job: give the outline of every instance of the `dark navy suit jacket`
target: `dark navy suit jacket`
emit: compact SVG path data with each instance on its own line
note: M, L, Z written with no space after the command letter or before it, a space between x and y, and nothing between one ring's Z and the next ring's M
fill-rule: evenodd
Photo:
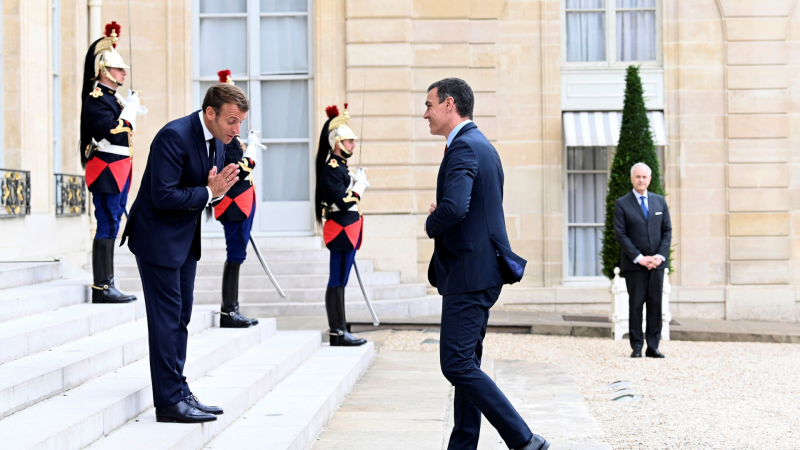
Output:
M667 258L655 269L662 270L669 267L669 253L671 242L671 221L669 211L664 197L648 191L647 200L649 206L647 220L636 196L631 191L615 201L613 222L614 226L615 237L621 248L620 267L622 271L647 270L646 268L632 262L638 255L651 256L658 254Z
M149 263L175 269L182 266L190 252L199 260L201 256L200 243L201 215L208 201L208 173L211 168L198 110L189 115L170 122L161 129L153 140L139 191L131 209L123 235L122 244L127 237L130 250L138 257ZM216 139L216 167L221 171L225 153L225 145Z
M526 261L511 251L504 218L503 203L503 190L504 176L501 161L497 152L474 123L467 123L458 133L447 150L439 169L436 194L437 208L426 220L426 229L429 236L436 241L428 273L429 282L436 287L441 295L452 295L478 291L519 281L523 275Z

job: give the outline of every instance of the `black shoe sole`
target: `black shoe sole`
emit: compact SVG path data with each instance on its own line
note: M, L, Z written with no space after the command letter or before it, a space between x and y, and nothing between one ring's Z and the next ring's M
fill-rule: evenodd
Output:
M248 323L233 325L226 325L221 323L220 326L220 328L248 328L252 326L254 325Z
M98 301L92 300L93 305L94 304L122 304L131 303L137 300L136 298L135 298L131 300L119 301L110 301L102 300Z
M216 421L217 419L215 415L213 418L198 420L181 420L165 417L160 417L156 416L156 421L160 423L178 423L187 424L202 423Z

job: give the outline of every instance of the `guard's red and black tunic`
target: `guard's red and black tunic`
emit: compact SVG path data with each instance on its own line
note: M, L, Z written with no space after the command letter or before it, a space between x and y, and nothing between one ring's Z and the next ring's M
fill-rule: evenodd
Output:
M239 168L238 180L214 207L214 215L217 220L228 222L243 222L251 215L255 199L255 189L251 179L245 179L252 171L255 166L255 161L244 156L245 145L237 138L225 146L224 168L230 164L237 164Z
M84 123L88 125L91 136L97 144L97 150L92 158L86 164L85 174L88 190L95 194L106 193L116 194L121 193L126 183L132 178L132 125L119 117L123 108L115 96L116 91L106 86L98 84L85 100L82 111Z
M326 206L325 223L323 229L323 239L328 249L334 251L349 251L360 248L360 237L363 226L363 221L359 209L360 198L358 194L351 192L348 188L351 182L351 178L348 171L346 159L331 153L330 159L326 164L320 178L324 193L323 200Z

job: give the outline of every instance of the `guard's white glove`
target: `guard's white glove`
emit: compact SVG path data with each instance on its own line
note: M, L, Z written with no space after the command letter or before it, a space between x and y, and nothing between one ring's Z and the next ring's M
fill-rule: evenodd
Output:
M119 118L125 120L130 123L133 129L135 130L135 121L137 115L142 115L147 113L147 109L141 106L139 97L137 92L129 90L128 93L128 97L122 102L124 106ZM144 114L139 114L140 108L144 108Z
M351 190L351 192L357 193L361 197L366 189L370 187L370 184L367 180L366 172L364 168L358 168L354 175L351 171L350 176L352 177L353 183Z
M244 156L253 160L253 162L257 160L258 149L266 150L266 146L260 143L261 131L250 130L247 137L246 144L246 151Z

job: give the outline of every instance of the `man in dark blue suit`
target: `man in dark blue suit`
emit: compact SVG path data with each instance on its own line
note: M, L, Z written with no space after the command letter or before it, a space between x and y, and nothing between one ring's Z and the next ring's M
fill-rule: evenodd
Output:
M550 445L545 439L532 433L526 423L493 381L480 368L483 342L489 318L489 310L497 300L503 285L517 282L522 278L526 261L512 252L506 230L503 208L503 169L498 153L471 120L474 103L473 92L466 82L457 78L447 78L431 85L428 90L424 118L428 120L431 134L446 137L447 143L437 182L436 203L432 204L425 225L425 233L436 242L428 273L429 281L443 297L440 345L440 361L443 374L455 387L454 410L454 426L448 446L448 450L477 449L482 414L487 418L511 449L546 450Z
M218 172L218 167L222 167L226 146L240 131L240 125L249 111L249 102L241 89L233 85L219 84L208 89L201 110L166 124L154 138L137 197L131 209L122 242L127 238L130 250L135 254L143 285L149 333L150 367L156 416L159 422L197 423L216 420L216 414L223 414L220 408L203 405L191 392L183 374L186 357L188 333L187 328L191 315L196 267L201 255L201 216L205 207L223 196L238 180L238 166L232 163Z

